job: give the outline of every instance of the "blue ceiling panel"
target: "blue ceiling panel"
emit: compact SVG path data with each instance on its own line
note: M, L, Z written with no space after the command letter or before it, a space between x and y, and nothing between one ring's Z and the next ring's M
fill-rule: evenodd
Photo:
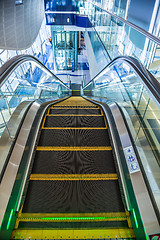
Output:
M65 14L56 13L58 14L54 13L46 13L46 24L49 25L75 25L75 23L74 14L66 13L67 14L63 13Z
M48 11L78 11L77 1L73 0L45 0L45 10Z

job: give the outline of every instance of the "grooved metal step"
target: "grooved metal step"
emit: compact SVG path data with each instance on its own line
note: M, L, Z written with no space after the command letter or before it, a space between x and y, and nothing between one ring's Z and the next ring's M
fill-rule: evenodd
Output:
M34 162L32 170L32 174L40 174L44 173L49 174L90 174L116 173L116 172L112 151L37 151L36 153Z
M104 117L102 116L62 116L47 116L45 120L44 127L48 127L46 128L53 127L62 127L63 125L64 129L66 127L89 127L87 128L94 127L105 127Z
M42 129L41 131L41 135L39 141L38 146L110 146L110 144L109 135L107 130L95 129L77 129L79 130L73 129Z
M23 229L32 228L38 229L45 228L51 228L53 229L58 228L62 229L63 228L69 228L67 229L74 228L78 228L76 229L83 228L83 229L90 228L127 228L128 226L127 220L123 221L102 221L104 222L96 221L97 222L91 221L92 222L87 221L87 224L84 220L84 222L62 222L64 221L58 222L24 222L20 222L19 224L19 228L25 228Z
M86 107L86 109L78 108L69 109L67 108L53 108L53 109L51 108L49 112L49 114L55 114L53 115L58 114L56 115L61 114L71 114L69 115L75 114L79 114L88 115L90 114L97 115L101 114L100 109L94 108L87 109Z
M99 181L93 180L86 181L79 180L81 181L60 181L39 180L35 181L30 181L29 184L28 190L22 211L22 213L91 213L114 212L125 212L125 210L121 198L118 182L117 180L103 180Z

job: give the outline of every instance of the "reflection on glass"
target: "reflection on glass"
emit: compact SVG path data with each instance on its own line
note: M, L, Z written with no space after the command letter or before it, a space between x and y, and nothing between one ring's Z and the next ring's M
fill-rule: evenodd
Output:
M111 15L97 6L96 6L91 2L85 2L81 1L82 6L83 4L83 9L85 13L89 18L94 28L92 31L95 29L99 37L103 43L111 59L113 59L121 55L127 56L131 56L139 60L145 67L149 69L154 76L159 80L160 76L160 46L156 43L148 38L144 35L122 21ZM117 14L118 12L112 8L112 12L124 18L124 14ZM117 5L117 9L122 9L118 7ZM87 31L91 31L90 29Z
M53 46L54 50L54 59L56 67L56 70L77 70L77 41L76 41L78 32L74 31L75 32L71 31L67 32L68 31L52 31L52 35L54 42Z
M29 61L31 62L26 62L20 65L0 86L0 136L1 136L6 125L16 107L22 102L26 100L31 100L41 98L58 98L70 95L70 90L65 85L61 83L59 79L44 68L39 65L33 61Z
M133 137L133 139L139 153L142 163L144 169L148 179L148 181L152 190L155 201L160 212L160 167L159 169L160 161L160 108L159 104L152 95L152 94L144 84L141 79L134 71L130 66L125 63L121 62L112 65L104 70L89 84L84 88L84 95L89 96L98 99L103 102L110 100L118 103L121 107L124 113L126 118Z

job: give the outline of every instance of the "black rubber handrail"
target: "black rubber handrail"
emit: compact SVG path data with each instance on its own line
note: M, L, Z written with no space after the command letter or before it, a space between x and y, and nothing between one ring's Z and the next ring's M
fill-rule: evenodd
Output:
M13 73L15 69L21 65L23 63L29 61L33 61L40 65L40 67L42 67L47 71L55 78L59 81L60 81L62 85L63 85L67 88L70 89L69 87L64 84L62 80L61 80L55 75L42 63L36 58L34 56L30 55L25 55L25 54L23 55L19 55L15 56L6 62L0 69L0 85Z
M107 68L108 68L117 63L121 62L125 63L124 62L131 66L137 74L142 80L144 83L152 93L153 95L160 104L160 84L157 80L142 64L136 59L132 57L122 56L118 56L113 60L104 68L90 81L83 87L83 90L89 85Z

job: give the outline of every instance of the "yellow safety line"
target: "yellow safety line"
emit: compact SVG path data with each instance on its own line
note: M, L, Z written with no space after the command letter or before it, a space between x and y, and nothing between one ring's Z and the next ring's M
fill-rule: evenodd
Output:
M72 104L76 104L75 107L77 104L77 106L81 105L82 106L92 106L93 107L97 105L95 104L89 104L91 103L87 104L86 102L82 101L67 101L69 102L65 102L66 105L71 104L71 106L74 106ZM53 107L53 105L56 106L60 106L62 105L57 103L52 105ZM64 100L63 103L64 104ZM65 101L66 101L66 100L65 99ZM61 103L62 103L62 102L61 101Z
M71 129L77 129L75 130L81 129L86 130L84 129L91 130L104 130L108 128L106 127L89 127L91 128L85 127L43 127L43 129L68 129L66 130Z
M71 219L71 216L70 219L63 219L65 218L59 219L59 217L56 217L56 219L51 219L53 218L47 219L45 219L47 218L43 216L42 218L36 218L32 217L32 213L31 216L26 219L27 218L22 218L17 220L20 222L96 222L117 221L125 221L128 219L125 217L126 218L122 217L118 217L120 218L114 217L109 218L105 217L107 218L93 219ZM83 216L82 218L84 218ZM90 218L92 218L91 216Z
M100 109L101 114L105 117L104 118L104 120L106 128L108 127L107 124L105 116L103 114L103 112L101 108Z
M14 228L17 229L19 225L19 219L21 218L23 207L23 205L22 205L18 213L18 218L17 216L16 222Z
M69 106L71 107L67 106L68 107L62 106L64 107L59 106L55 107L57 106L53 106L49 109L98 109L100 108L98 106L94 107L85 107L79 106L75 107ZM79 107L80 108L78 108L78 107Z
M49 114L51 108L52 107L48 108L47 114Z
M73 116L77 117L80 116L80 117L83 116L83 117L87 116L91 117L89 116L93 117L95 116L98 117L102 116L104 115L100 115L96 114L98 115L94 114L90 115L92 114L88 115L90 114L82 114L84 115L80 114L47 114L47 116L52 116L57 117L61 116L59 117L63 116L61 117L66 116L72 117Z
M22 205L18 213L18 218L20 218L22 214L23 206L24 205Z
M76 108L80 108L78 109L84 108L91 109L89 108L93 107L93 105L89 106L91 105L83 105L77 104L79 105L74 104L76 105L67 104L65 105L60 105L53 107L56 108L66 108L64 109L69 108L71 109ZM97 109L97 107L94 108Z
M38 146L37 149L37 151L111 151L112 149L112 147L110 146L93 146L95 147L87 146L81 146L83 147L75 146L76 147L68 146L54 146L56 147L52 146Z
M42 219L37 219L32 217L32 215L27 219L24 218L18 219L17 218L17 222L103 222L106 221L104 222L109 221L126 221L127 219L128 218L120 217L118 219L115 217L110 218L98 219L53 219L55 220L49 219L43 219L46 217L42 217ZM15 225L20 224L18 223Z
M30 180L47 180L64 181L71 181L92 180L117 180L118 178L117 174L31 174L30 176Z
M57 106L60 107L93 107L96 105L94 104L89 104L79 103L81 102L73 103L69 102L64 104L58 104L54 106L57 107Z
M67 106L66 108L58 106L56 107L57 106L53 106L49 109L78 109L78 107L71 107L73 106L69 107ZM85 107L83 108L81 105L79 109L99 109L99 106L91 107L87 107L89 108Z
M59 103L56 103L55 106L95 106L95 104L91 103L90 102L86 100L81 97L77 97L78 96L74 97L71 97Z
M15 230L12 232L11 239L105 239L116 238L114 239L121 238L121 239L128 238L135 238L134 232L133 229L119 228L106 228L108 229L102 228L95 228L97 229L92 228L75 229L66 229L63 228L59 229L32 229L21 229Z
M129 214L129 213L125 208L125 211L127 218L128 227L131 228L132 228L132 225L131 220Z
M104 120L106 128L108 127L107 124L105 116L104 115Z
M45 115L43 120L42 127L43 128L45 123L46 117L48 115Z

